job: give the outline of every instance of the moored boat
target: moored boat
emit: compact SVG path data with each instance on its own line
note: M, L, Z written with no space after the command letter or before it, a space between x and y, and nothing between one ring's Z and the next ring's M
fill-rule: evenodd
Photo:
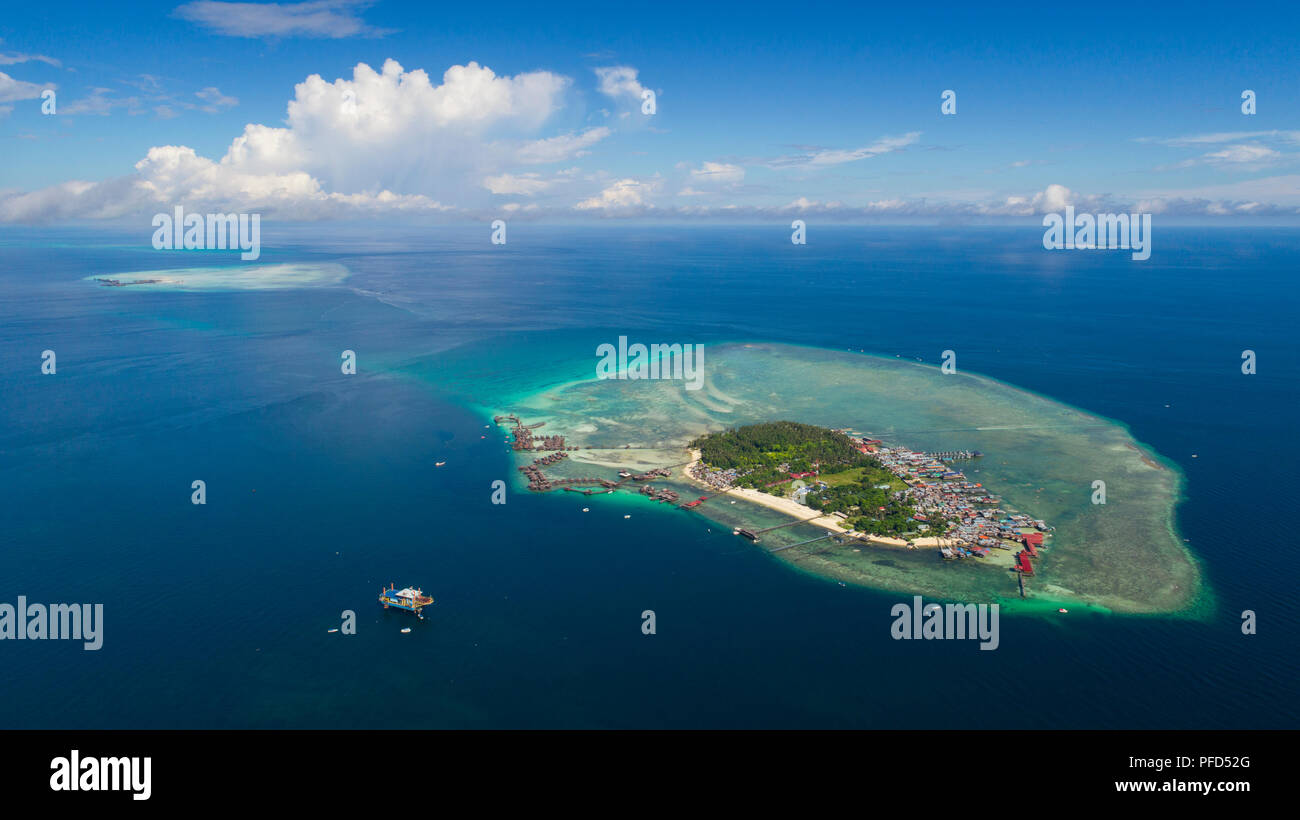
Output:
M424 594L421 589L408 587L398 590L394 584L390 584L388 588L381 590L378 601L386 608L393 607L415 613L418 617L423 618L422 609L426 606L433 603L433 598Z

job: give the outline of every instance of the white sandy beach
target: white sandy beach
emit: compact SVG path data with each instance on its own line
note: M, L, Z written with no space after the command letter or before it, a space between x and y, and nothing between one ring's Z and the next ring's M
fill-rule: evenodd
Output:
M842 521L834 516L824 515L813 518L815 511L789 498L777 496L752 488L736 488L729 491L728 496L741 498L788 515L812 525L820 527L839 534L847 534L851 531L842 525ZM877 545L898 548L906 548L908 543L905 539L874 535L857 536L862 540ZM697 486L708 487L691 476L690 470L700 462L701 454L700 450L690 450L691 460L682 470L684 479ZM943 539L936 537L913 538L913 544L918 547L937 547Z

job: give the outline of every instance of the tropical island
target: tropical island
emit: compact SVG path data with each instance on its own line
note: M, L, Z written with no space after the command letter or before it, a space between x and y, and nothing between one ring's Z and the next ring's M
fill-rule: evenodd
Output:
M880 440L853 436L846 431L787 421L753 424L696 438L690 445L695 456L686 473L690 478L720 492L740 491L745 498L797 515L805 512L804 521L873 544L908 547L937 546L944 559L989 558L993 549L1008 550L1015 570L1033 575L1032 563L1050 530L1045 521L999 508L1001 499L954 467L953 462L983 457L978 451L964 450L924 453L884 445ZM788 503L769 504L755 490ZM737 531L757 540L753 530Z
M690 391L681 380L538 379L483 406L489 414L514 414L535 430L515 452L522 485L571 497L604 496L617 506L645 503L627 491L701 517L714 532L756 533L758 549L800 571L848 583L960 601L999 600L1030 611L1089 606L1114 612L1207 614L1212 606L1195 557L1173 523L1182 484L1181 473L1115 422L970 372L945 375L936 368L899 359L777 344L737 343L711 347L703 388ZM1037 555L1021 601L1016 567L1032 545ZM1093 503L1093 481L1101 479L1108 488L1107 504ZM946 547L955 560L939 560Z

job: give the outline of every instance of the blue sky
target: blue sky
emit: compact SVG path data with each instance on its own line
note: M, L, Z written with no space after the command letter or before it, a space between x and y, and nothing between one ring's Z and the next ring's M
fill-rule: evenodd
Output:
M930 4L881 11L852 4L708 7L704 4L443 4L398 2L202 3L136 2L127 13L108 3L9 4L0 23L0 223L127 219L173 206L251 210L286 219L373 217L583 219L619 217L762 219L804 214L840 221L1024 219L1069 204L1087 210L1143 210L1194 221L1294 222L1300 203L1300 97L1295 21L1268 7L1006 5L996 11ZM42 115L40 91L55 88L57 112ZM957 92L957 115L939 112L944 89ZM1241 113L1242 89L1257 93L1257 114ZM655 114L642 114L641 89L655 92ZM364 81L353 74L361 63L374 70Z

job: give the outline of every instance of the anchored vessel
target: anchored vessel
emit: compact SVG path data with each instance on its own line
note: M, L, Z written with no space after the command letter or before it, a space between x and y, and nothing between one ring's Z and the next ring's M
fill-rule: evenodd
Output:
M433 598L424 594L421 589L408 587L399 590L391 583L387 589L381 589L378 601L386 608L393 607L414 613L423 620L422 608L433 603Z

